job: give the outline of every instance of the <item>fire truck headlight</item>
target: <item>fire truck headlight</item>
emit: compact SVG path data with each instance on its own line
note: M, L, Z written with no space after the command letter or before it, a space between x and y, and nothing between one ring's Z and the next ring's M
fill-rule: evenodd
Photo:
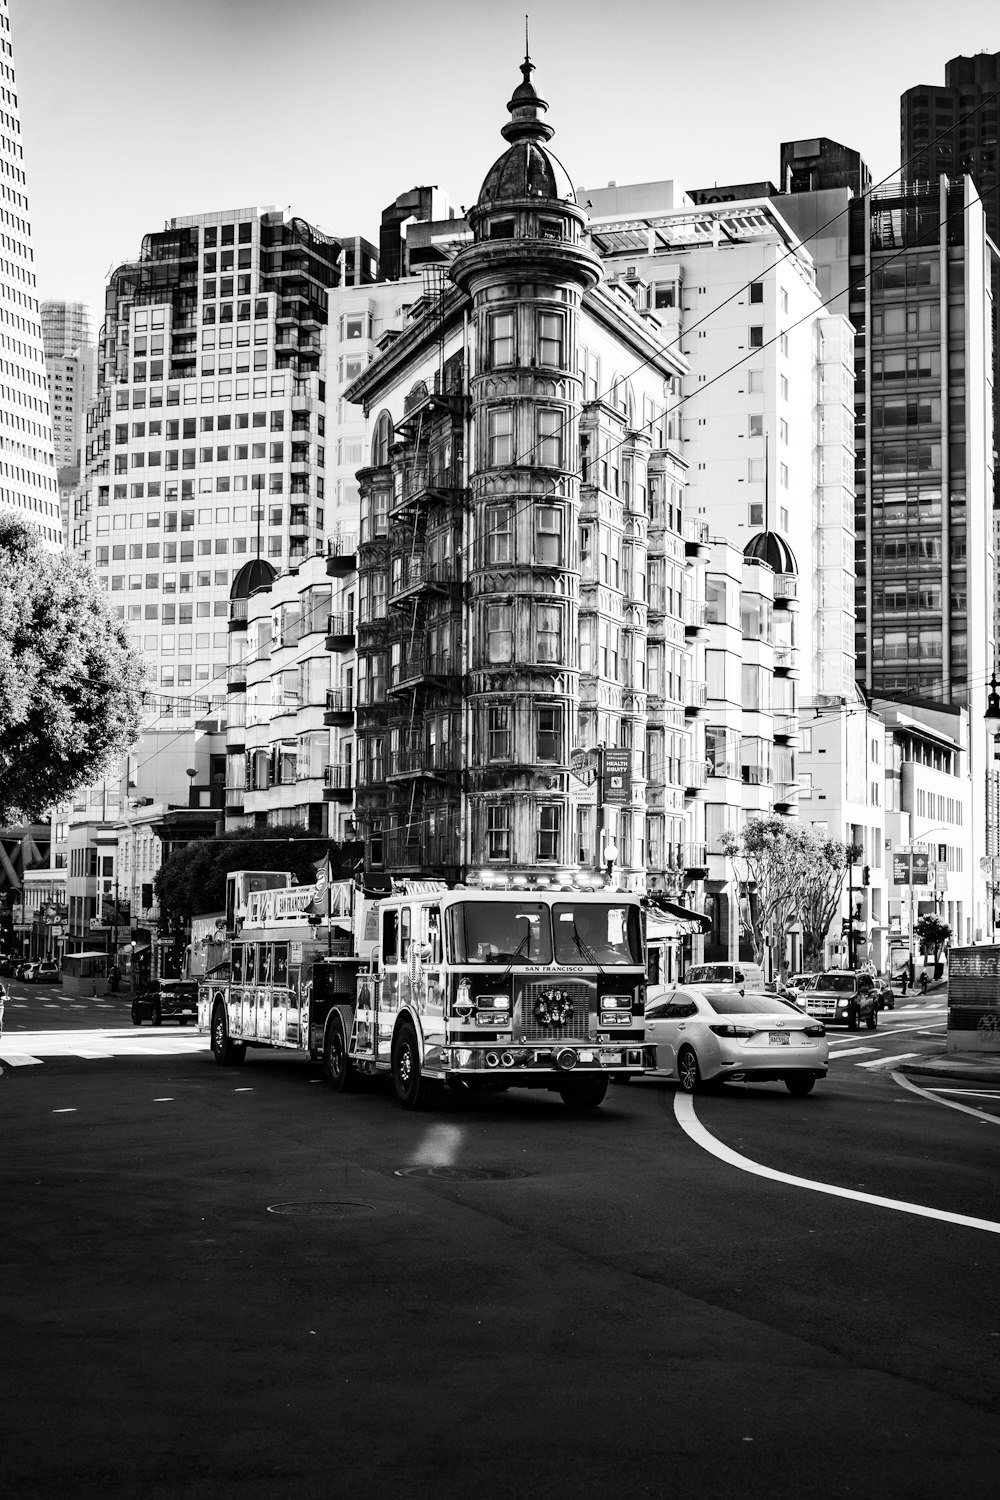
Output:
M473 1011L474 1007L468 981L463 979L458 985L453 1008L455 1014L460 1017L466 1017Z

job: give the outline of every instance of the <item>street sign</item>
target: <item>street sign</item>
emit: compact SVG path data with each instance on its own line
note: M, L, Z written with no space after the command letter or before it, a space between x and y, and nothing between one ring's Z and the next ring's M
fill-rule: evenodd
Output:
M631 751L627 749L606 749L601 752L601 777L600 800L605 803L623 805L630 805L632 798Z
M892 880L894 885L910 885L910 854L906 851L893 851L892 860Z
M925 853L913 853L911 857L912 861L912 872L911 883L915 885L929 885L929 856Z

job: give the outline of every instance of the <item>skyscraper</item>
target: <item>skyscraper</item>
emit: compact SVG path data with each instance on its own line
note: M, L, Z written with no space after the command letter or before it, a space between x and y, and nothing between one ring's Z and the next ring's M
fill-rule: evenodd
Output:
M146 654L158 685L158 728L193 715L193 695L225 696L230 585L245 561L260 555L279 571L322 549L329 523L326 487L326 391L321 366L331 287L375 279L374 247L325 234L303 219L278 210L246 208L173 219L145 237L139 258L116 269L108 283L100 347L99 394L88 415L87 484L78 502L73 541L95 564L117 610Z
M0 405L0 508L9 507L38 530L46 543L54 549L61 545L62 528L53 449L48 391L32 249L26 179L11 38L8 0L0 0L0 172L3 176L0 204Z

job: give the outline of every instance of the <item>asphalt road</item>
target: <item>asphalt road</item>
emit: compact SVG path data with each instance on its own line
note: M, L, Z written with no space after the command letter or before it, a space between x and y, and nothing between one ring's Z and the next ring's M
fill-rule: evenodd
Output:
M252 1051L243 1069L219 1070L192 1028L130 1028L126 1001L78 1012L60 996L27 1000L45 1019L10 1005L0 1051L0 1238L4 1272L0 1306L0 1491L6 1497L391 1496L744 1496L995 1496L1000 1451L999 1089L914 1093L891 1059L940 1045L943 1004L883 1016L878 1032L835 1037L830 1077L804 1100L773 1084L681 1099L671 1084L649 1079L613 1091L594 1117L572 1117L555 1096L511 1093L472 1101L450 1096L436 1115L406 1115L387 1093L334 1096L312 1064Z

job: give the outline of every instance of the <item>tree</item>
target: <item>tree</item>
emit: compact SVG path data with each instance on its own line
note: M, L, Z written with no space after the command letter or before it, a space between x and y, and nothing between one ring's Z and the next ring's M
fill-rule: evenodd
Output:
M937 968L941 947L951 936L951 928L948 923L935 914L926 914L915 923L914 931L920 941L925 958L928 951L932 951L935 968Z
M809 877L809 866L815 861L817 840L811 829L801 824L775 816L749 819L738 836L727 830L721 838L723 850L732 860L741 859L745 865L747 883L754 887L748 902L751 940L756 962L763 967L770 935L779 940L779 963L784 970L784 938L799 919L802 893Z
M859 845L847 846L840 841L823 838L810 830L814 842L813 859L805 868L798 904L803 936L804 957L807 968L819 967L822 960L824 943L834 917L839 910L848 862L856 863L863 853Z
M328 842L325 838L310 836L306 827L291 827L242 830L231 835L194 841L173 853L162 865L154 877L154 886L159 902L170 923L177 929L187 926L194 915L224 910L226 895L226 875L231 871L242 869L289 871L300 884L315 882L317 863L327 855Z
M34 820L106 771L139 737L146 669L88 564L71 553L46 551L36 530L8 510L0 514L0 824Z

